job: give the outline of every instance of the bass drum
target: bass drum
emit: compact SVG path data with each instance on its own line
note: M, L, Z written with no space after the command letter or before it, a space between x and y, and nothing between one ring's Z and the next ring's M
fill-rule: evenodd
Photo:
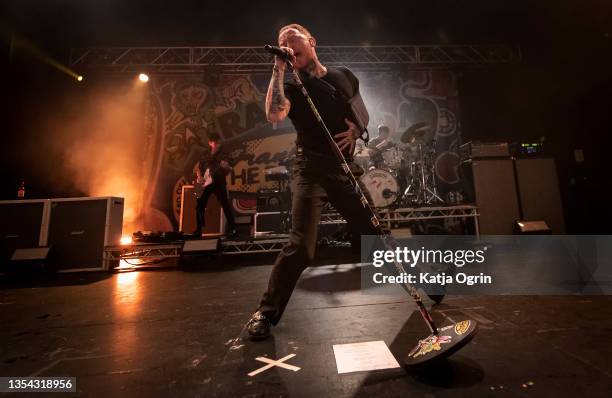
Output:
M400 193L398 183L395 177L388 171L381 169L373 169L364 174L360 179L363 188L370 197L371 203L374 207L387 207L394 203Z

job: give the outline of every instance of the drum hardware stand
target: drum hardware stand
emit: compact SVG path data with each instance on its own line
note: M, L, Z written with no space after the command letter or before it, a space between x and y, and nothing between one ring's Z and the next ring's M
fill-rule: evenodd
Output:
M418 148L421 165L421 184L419 194L417 197L421 196L422 203L429 204L433 202L444 203L444 200L439 196L437 192L435 172L435 165L433 160L431 160L431 156L427 156L430 160L429 171L429 178L427 178L425 171L427 164L425 157L423 154L423 144L419 143ZM435 138L430 145L435 146Z
M423 143L417 144L418 161L414 163L414 170L411 171L410 176L406 175L405 179L407 186L400 197L399 201L408 201L408 197L412 195L411 203L420 205L436 203L445 203L443 199L438 195L435 173L435 165L433 161L429 161L431 157L431 153L425 155L423 149ZM435 138L432 143L427 145L435 145ZM415 170L418 164L419 171Z
M469 342L476 332L476 322L472 320L465 320L446 327L441 330L437 328L415 287L406 282L402 285L416 303L420 313L431 334L419 342L404 361L404 365L409 368L419 367L430 363L434 360L443 358L455 352ZM300 78L299 74L290 61L285 60L293 76L293 80L302 93L319 124L323 130L334 154L340 162L342 168L356 192L360 196L363 207L367 209L371 216L370 220L373 227L381 238L387 249L393 251L398 245L397 241L384 231L377 216L367 200L357 180L351 171L346 160L308 93ZM406 274L403 264L394 259L393 263L398 274ZM427 350L433 343L440 345L441 350ZM443 331L443 336L439 333Z
M416 202L416 198L418 198L418 192L416 186L414 182L414 177L411 172L411 175L406 174L403 176L405 180L406 184L406 187L402 194L400 198L400 201L405 202L409 196L413 197L412 202Z

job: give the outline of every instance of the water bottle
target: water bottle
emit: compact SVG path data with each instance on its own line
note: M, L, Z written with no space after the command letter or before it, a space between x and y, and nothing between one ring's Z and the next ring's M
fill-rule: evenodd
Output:
M20 199L24 199L25 197L25 182L22 180L19 187L17 191L17 198Z

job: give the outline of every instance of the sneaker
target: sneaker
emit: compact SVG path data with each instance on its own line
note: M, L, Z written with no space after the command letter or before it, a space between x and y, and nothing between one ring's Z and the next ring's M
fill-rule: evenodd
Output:
M270 329L271 323L268 318L259 311L256 311L252 316L247 325L247 330L249 335L251 339L256 340L262 340L266 338L270 335Z

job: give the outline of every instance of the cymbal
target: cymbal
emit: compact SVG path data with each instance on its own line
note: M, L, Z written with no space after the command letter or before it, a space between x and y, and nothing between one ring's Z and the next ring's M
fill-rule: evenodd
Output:
M405 130L401 137L401 142L406 143L411 143L423 137L429 130L430 126L423 122L419 122L414 124Z

